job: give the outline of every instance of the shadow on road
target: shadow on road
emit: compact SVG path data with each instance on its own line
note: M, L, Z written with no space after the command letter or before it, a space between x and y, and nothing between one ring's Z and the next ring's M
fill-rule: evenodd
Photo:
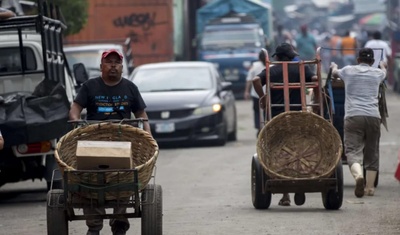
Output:
M8 190L4 190L0 191L0 207L11 204L24 203L29 203L42 202L46 201L46 197L47 191L46 189L12 189Z

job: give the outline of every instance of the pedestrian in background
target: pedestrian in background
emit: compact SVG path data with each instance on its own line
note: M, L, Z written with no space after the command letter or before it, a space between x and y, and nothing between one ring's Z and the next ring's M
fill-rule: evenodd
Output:
M386 62L380 61L380 69L371 66L374 64L374 51L370 48L364 48L359 51L357 60L358 64L344 67L341 70L333 61L331 66L333 78L340 78L344 81L345 87L345 106L344 129L344 142L345 152L350 170L356 182L355 193L355 197L363 197L364 195L373 196L375 191L374 185L379 167L379 150L381 117L378 102L379 87L386 77ZM366 183L364 187L363 165L366 170Z
M383 60L386 64L390 65L391 63L391 57L392 51L390 47L387 42L384 41L380 38L382 37L381 32L377 31L375 31L372 35L372 39L366 42L365 47L372 48L374 51L374 58L375 62L372 66L377 68L381 60Z
M306 25L302 25L300 29L301 29L301 32L296 39L296 48L301 60L313 60L317 57L316 56L317 43L314 37L311 33L310 34Z
M264 68L265 70L265 59L266 61L265 55L263 51L260 51L258 58L258 61L253 62L251 67L249 71L248 72L246 80L246 86L245 90L244 95L245 100L247 100L251 97L253 106L254 124L255 129L256 127L257 133L257 137L262 127L260 123L260 115L259 98L252 84L252 81L254 77L261 73Z
M355 65L356 63L356 58L357 50L356 52L357 44L357 40L353 37L350 35L350 31L346 31L344 37L342 37L340 44L342 58L343 62L343 66L350 65Z

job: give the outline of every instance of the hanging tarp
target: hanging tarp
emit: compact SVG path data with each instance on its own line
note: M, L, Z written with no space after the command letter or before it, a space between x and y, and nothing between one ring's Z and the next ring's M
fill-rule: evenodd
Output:
M44 81L36 87L36 91L32 94L19 92L15 92L1 95L0 102L0 128L5 142L5 146L11 146L21 144L33 143L58 138L67 132L67 125L69 109L70 105L64 87L60 84L54 83L50 81Z

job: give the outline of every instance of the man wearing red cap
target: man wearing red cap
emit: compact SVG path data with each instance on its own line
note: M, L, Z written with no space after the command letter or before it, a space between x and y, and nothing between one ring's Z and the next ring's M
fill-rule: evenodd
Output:
M146 106L136 85L130 81L122 77L122 62L123 56L116 50L107 50L102 55L100 67L101 73L100 77L90 79L83 84L71 107L69 115L70 120L79 120L83 108L87 108L87 120L93 120L122 119L130 119L132 113L138 118L148 119L148 117L145 111ZM114 235L124 235L129 228L129 223L126 218L110 219L110 225ZM87 235L98 235L103 226L103 219L86 220L86 223L89 228ZM84 214L104 214L106 210L97 208L92 208L88 207L83 209ZM151 134L149 123L144 121L144 130ZM126 213L126 208L114 209L114 213Z

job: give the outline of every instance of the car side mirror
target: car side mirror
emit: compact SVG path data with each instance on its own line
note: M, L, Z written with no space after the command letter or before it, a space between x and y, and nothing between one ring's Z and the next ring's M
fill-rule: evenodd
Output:
M221 85L222 85L222 89L220 90L225 91L232 90L232 83L230 82L222 82Z
M89 76L86 69L84 64L82 63L78 63L73 65L73 71L75 79L78 85L80 85L87 81L89 78Z

